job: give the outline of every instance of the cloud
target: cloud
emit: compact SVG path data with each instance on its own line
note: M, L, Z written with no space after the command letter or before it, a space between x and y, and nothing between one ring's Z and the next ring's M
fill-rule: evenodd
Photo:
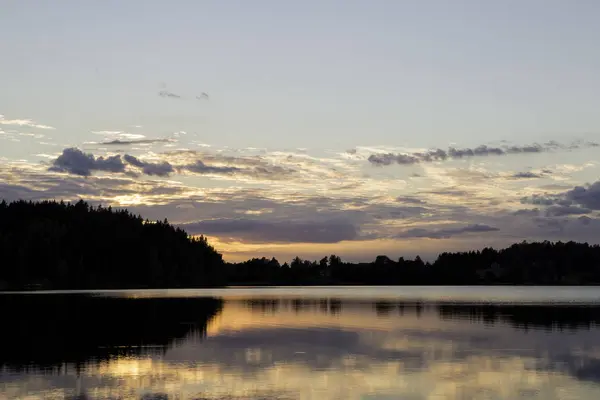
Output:
M181 96L176 94L168 91L166 90L162 90L158 92L158 94L159 96L165 98L171 98L180 99L183 97Z
M117 139L109 141L99 143L102 145L122 145L143 144L164 143L175 142L175 140L171 139L149 139L127 140L122 140Z
M267 221L244 219L218 219L202 221L181 225L188 233L217 236L225 239L230 238L245 242L287 243L291 242L302 243L335 243L347 240L354 240L358 238L358 230L353 224L346 222L323 221L315 222Z
M159 90L158 94L160 97L167 98L180 99L184 99L184 96L177 94L164 89L160 91ZM203 92L199 95L194 96L194 100L206 101L210 100L210 96L205 92ZM187 99L191 99L191 95L190 97L186 97Z
M179 168L185 170L195 173L200 174L232 174L240 171L240 169L236 167L232 167L222 166L224 167L207 166L202 160L198 160L194 163Z
M486 145L482 145L474 148L459 148L451 147L446 150L440 149L430 150L423 152L399 153L383 153L373 154L368 157L368 161L372 164L378 166L386 166L394 164L405 165L410 165L455 159L490 156L500 156L514 154L539 153L559 149L573 149L585 147L593 147L597 144L589 142L580 142L567 146L562 145L555 142L548 142L543 145L537 144L518 146L513 146L491 147Z
M540 212L541 211L537 208L533 208L535 209L520 209L516 211L513 212L512 215L517 216L530 216L535 217L539 216Z
M576 206L556 205L546 208L546 216L555 217L559 217L571 215L577 215L588 214L592 210Z
M422 216L422 215L431 211L430 209L421 205L414 205L417 204L424 204L412 202L413 205L380 204L374 203L365 205L360 209L367 215L378 220L384 220L388 221L392 220L418 218Z
M511 175L510 178L515 179L533 179L540 178L544 177L544 175L531 172L519 172Z
M558 203L559 199L556 195L550 196L543 194L534 194L532 195L521 198L521 203L528 204L543 206L549 206Z
M84 176L89 176L94 171L102 171L118 173L125 172L125 165L119 155L111 156L105 158L101 156L96 158L93 154L85 153L76 148L66 148L58 158L53 161L53 165L48 170L58 172L66 172L77 175Z
M132 133L120 131L111 131L106 130L102 131L92 131L92 133L97 135L101 135L114 138L113 140L120 140L127 141L131 140L144 139L146 135L136 133Z
M440 190L434 190L424 191L420 193L427 194L432 195L430 194L443 196L458 197L465 197L473 194L471 192L467 190L455 189L451 187L451 188L444 189Z
M162 157L170 161L173 165L177 164L181 170L187 170L188 172L200 174L208 174L237 175L260 179L277 180L288 179L292 176L297 174L297 170L287 165L276 165L261 156L242 157L223 154L224 153L201 152L193 150L176 150L162 153ZM205 163L217 164L219 166L210 166ZM279 159L274 161L281 162ZM297 164L302 167L306 166Z
M400 196L396 197L396 199L397 202L413 204L424 204L427 203L423 200L415 197L407 196Z
M0 125L4 125L23 126L33 128L50 130L54 130L55 128L51 126L39 124L29 119L16 119L10 120L6 119L4 115L0 115Z
M538 228L541 228L546 234L550 233L559 234L563 234L567 225L569 222L569 220L565 218L550 218L538 217L533 219Z
M577 206L582 210L588 210L586 211L581 211L580 214L584 214L592 210L600 210L600 180L584 186L576 186L572 189L558 194L535 194L521 199L521 203L535 204L545 206L553 206L557 205L566 207Z
M151 163L142 161L135 157L131 155L126 154L123 158L125 161L134 166L140 168L145 175L156 176L162 176L160 177L168 176L175 171L171 164L167 162L155 163Z
M593 184L585 186L575 186L572 190L568 191L563 195L565 199L579 205L595 210L600 210L600 181L593 182Z
M449 238L453 236L471 233L479 233L499 231L498 228L483 224L474 224L461 227L437 229L431 230L430 229L416 228L407 230L396 235L397 238L419 238L442 239Z
M277 165L273 165L258 158L240 158L215 154L207 154L205 158L211 160L217 164L240 163L241 167L229 165L210 165L197 158L197 154L192 152L184 157L169 157L170 153L163 153L153 156L154 160L158 157L159 161L149 162L129 154L123 156L117 155L109 157L96 157L92 154L87 154L76 148L63 149L63 154L53 161L51 171L67 172L76 175L89 176L94 170L119 173L129 172L125 169L128 164L140 170L144 175L165 177L177 172L182 173L186 172L201 175L216 175L244 177L254 179L279 180L287 178L297 172L294 169Z
M415 156L404 154L399 154L387 153L385 154L373 154L368 157L368 161L374 165L383 166L387 166L396 163L402 165L410 165L419 163L420 159Z
M0 170L0 198L8 200L48 200L52 199L72 201L82 198L95 204L99 203L117 205L121 203L131 203L128 199L137 201L152 207L182 196L189 196L197 190L179 185L172 182L132 179L123 174L118 177L106 176L57 175L48 173L43 169L26 165L20 166L12 166L2 165ZM161 219L165 216L157 215L156 219Z

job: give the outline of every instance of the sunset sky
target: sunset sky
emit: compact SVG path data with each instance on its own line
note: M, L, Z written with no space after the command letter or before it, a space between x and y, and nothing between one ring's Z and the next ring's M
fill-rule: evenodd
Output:
M598 49L600 6L598 1L531 0L313 1L208 1L108 0L103 2L8 0L2 3L0 18L0 199L85 199L92 203L124 207L149 219L167 219L194 234L205 234L228 261L264 256L317 258L334 252L346 260L371 260L377 255L432 258L441 251L503 246L524 240L568 240L600 242L600 53Z

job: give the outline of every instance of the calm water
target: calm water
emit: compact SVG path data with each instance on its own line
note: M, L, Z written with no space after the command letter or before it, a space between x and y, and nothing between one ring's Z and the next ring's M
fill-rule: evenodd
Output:
M0 294L0 399L54 399L77 398L102 399L369 399L600 399L600 288L279 288L269 289L78 292L23 294Z

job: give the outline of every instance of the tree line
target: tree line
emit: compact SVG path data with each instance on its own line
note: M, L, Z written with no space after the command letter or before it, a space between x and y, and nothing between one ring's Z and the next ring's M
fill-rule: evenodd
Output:
M434 262L424 262L418 255L413 259L400 258L395 261L384 255L378 256L373 262L363 263L344 262L335 254L317 261L304 260L297 257L290 263L280 264L277 259L255 258L239 263L228 263L226 268L227 274L226 280L231 284L260 284L341 285L595 285L600 284L600 246L573 242L528 242L524 241L503 249L486 248L479 250L452 253L448 252L441 253Z
M72 203L50 201L34 202L19 201L8 203L3 200L0 204L0 289L79 289L213 287L232 285L489 285L493 284L520 285L600 285L600 246L573 242L522 242L500 250L489 248L467 252L441 253L434 262L425 262L418 256L413 259L400 258L395 260L383 255L368 263L345 262L335 254L313 261L296 257L289 263L281 263L275 258L255 258L239 263L225 263L221 255L209 244L204 236L193 237L166 221L150 221L125 210L100 206L94 207L83 201Z
M222 285L222 256L207 241L205 237L191 237L184 231L171 225L166 221L148 221L125 210L115 210L101 206L93 207L82 200L74 204L54 201L32 202L18 201L10 203L3 201L0 205L0 285L5 288L88 289L184 287L206 287Z

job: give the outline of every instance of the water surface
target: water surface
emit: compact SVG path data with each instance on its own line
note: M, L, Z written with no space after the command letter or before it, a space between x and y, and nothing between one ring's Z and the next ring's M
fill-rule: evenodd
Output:
M600 399L600 288L463 288L444 287L428 288L337 288L302 288L67 292L24 294L1 294L2 323L0 331L0 399L61 399L70 398L115 399L167 398L172 399L365 399Z

